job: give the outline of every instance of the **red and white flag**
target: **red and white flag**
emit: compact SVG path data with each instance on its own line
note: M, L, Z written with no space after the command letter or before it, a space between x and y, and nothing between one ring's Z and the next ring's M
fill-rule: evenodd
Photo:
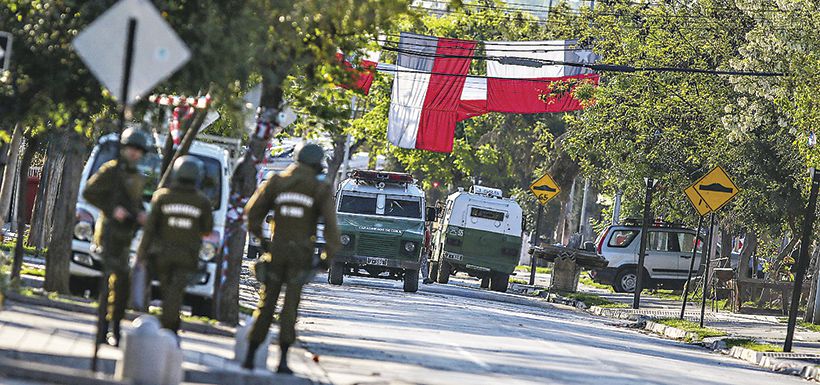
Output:
M360 92L365 95L368 95L375 77L376 69L378 62L378 54L373 60L371 57L363 58L358 66L354 66L349 58L347 58L341 53L337 53L336 57L341 63L345 71L349 73L350 77L347 81L337 85L340 87Z
M596 58L591 50L577 48L577 42L573 40L555 40L553 41L528 41L516 42L504 41L484 43L486 57L491 58L487 63L487 110L491 112L520 113L544 113L574 111L582 108L580 102L569 92L557 93L552 91L553 82L567 82L572 84L585 80L598 84L599 75L586 68L561 64L566 63L593 64ZM549 64L550 60L559 63Z
M455 126L460 116L459 108L467 74L477 42L455 39L440 38L409 33L402 33L400 37L396 73L394 77L387 133L389 142L402 148L419 149L440 152L448 152L452 151Z

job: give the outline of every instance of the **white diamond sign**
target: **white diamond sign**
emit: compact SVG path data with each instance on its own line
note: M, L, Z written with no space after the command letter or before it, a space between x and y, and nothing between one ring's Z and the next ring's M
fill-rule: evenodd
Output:
M168 77L190 59L191 55L189 49L148 0L121 0L105 12L78 35L72 43L79 56L95 76L110 92L117 99L122 99L122 86L124 74L129 20L134 19L136 23L132 67L126 103L130 104L149 91L158 83Z

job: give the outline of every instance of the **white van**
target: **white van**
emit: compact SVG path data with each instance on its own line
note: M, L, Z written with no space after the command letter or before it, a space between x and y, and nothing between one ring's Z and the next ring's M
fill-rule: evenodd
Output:
M214 226L211 234L203 238L203 244L199 254L200 261L198 270L186 290L187 301L191 306L193 315L210 315L213 301L216 276L216 258L223 240L228 202L232 161L227 150L217 145L196 141L191 145L190 154L203 161L205 168L205 176L201 189L211 200L213 207ZM81 193L77 204L70 270L72 277L72 290L93 289L97 288L102 266L100 258L90 252L90 243L93 239L95 224L100 212L84 200ZM93 150L83 170L80 191L84 189L89 178L105 163L113 159L117 155L119 134L109 134L101 138ZM145 155L139 166L140 171L146 175L148 180L143 197L146 211L158 183L161 158L157 152L150 152ZM132 243L132 263L142 234L140 230Z

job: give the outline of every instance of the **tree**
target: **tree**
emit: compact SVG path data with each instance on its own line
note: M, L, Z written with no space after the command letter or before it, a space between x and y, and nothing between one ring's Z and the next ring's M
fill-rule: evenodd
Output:
M398 17L407 12L407 2L403 0L368 0L364 1L350 0L336 1L330 8L327 1L317 0L295 2L254 2L256 14L262 18L261 25L269 26L263 40L255 47L258 51L255 64L259 65L262 81L262 109L257 119L256 134L249 137L248 151L237 166L232 177L230 205L233 214L228 218L225 239L227 246L225 282L220 288L217 318L230 324L238 322L239 279L246 232L241 225L241 215L237 215L256 188L256 160L262 157L266 144L277 125L276 116L283 107L283 97L289 77L293 77L307 93L333 81L335 74L342 78L344 72L336 58L336 52L357 53L382 30L392 24L392 18Z

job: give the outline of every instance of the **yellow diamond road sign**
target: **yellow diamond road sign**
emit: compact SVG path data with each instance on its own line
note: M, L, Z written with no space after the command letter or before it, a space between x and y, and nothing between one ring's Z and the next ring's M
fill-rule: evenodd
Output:
M695 190L712 211L716 211L720 209L734 197L738 194L739 190L725 171L721 167L717 166L708 173L693 184Z
M695 185L691 185L684 190L686 195L700 216L703 216L707 214L711 211L710 207L706 204L702 197L698 194L695 188Z
M531 184L530 189L533 194L534 194L541 204L546 204L550 200L560 193L560 189L558 186L549 174L546 174Z

